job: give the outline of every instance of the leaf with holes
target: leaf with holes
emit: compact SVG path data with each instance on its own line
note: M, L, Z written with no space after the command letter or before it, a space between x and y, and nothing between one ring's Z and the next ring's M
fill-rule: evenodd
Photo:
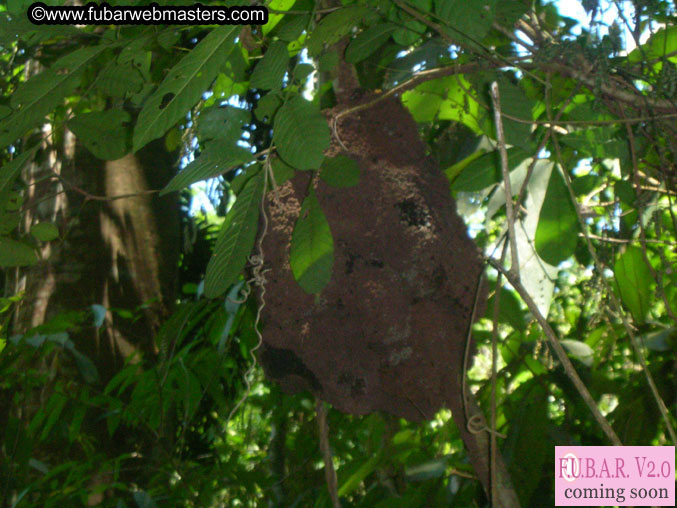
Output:
M79 83L80 78L87 65L104 50L112 46L103 45L79 49L57 61L51 68L44 71L21 84L11 98L11 103L16 112L3 120L0 130L0 147L4 147L19 138L29 129L38 124L61 103L64 98L75 90Z
M116 160L122 158L131 149L130 136L130 130L127 125L130 120L130 115L126 111L119 109L106 110L108 111L82 113L67 122L69 128L92 154L103 160Z
M289 55L287 49L287 45L282 42L276 41L271 43L262 60L258 62L252 74L250 81L250 87L264 90L279 89L282 85L283 79L286 72L289 61Z
M347 47L345 53L345 60L350 63L356 63L365 59L382 46L390 37L393 32L397 27L394 24L386 23L375 25L361 32Z
M222 25L211 32L172 68L158 88L148 99L139 115L134 134L133 148L135 152L151 141L161 136L178 122L197 103L216 77L235 47L234 41L237 31L235 25Z
M556 265L573 255L577 244L579 227L576 212L570 198L568 190L559 171L555 170L551 173L543 205L541 209L534 241L536 250L541 259L552 265Z
M279 109L274 120L274 131L273 140L282 159L292 166L300 170L317 169L321 164L324 158L323 151L329 147L330 141L330 133L325 119L314 105L297 95Z
M350 187L358 184L360 180L360 168L354 160L344 155L340 155L335 157L325 159L322 164L320 173L320 177L328 184L337 187Z
M290 259L291 268L297 283L308 293L319 293L330 281L334 258L333 240L329 225L317 199L315 192L312 188L304 201L292 237Z
M195 159L176 175L172 179L160 193L162 195L173 191L180 190L196 182L217 176L253 160L251 153L247 150L238 146L221 147L220 144L212 144L207 146L205 150Z
M641 248L637 247L628 247L618 258L614 266L614 274L620 296L624 305L629 309L637 323L642 324L645 322L646 316L652 303L651 283L652 279L651 273L645 261Z
M207 267L205 279L205 295L210 298L219 296L236 281L238 276L242 271L254 245L257 229L260 205L264 186L263 172L259 173L247 182L238 196L223 225L212 256Z

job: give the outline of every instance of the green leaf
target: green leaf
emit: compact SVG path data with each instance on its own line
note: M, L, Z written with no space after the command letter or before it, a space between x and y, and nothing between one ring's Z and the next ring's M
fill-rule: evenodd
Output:
M644 323L652 301L651 286L652 278L651 273L646 264L641 248L633 246L626 249L618 258L614 266L614 275L622 301L632 314L634 319L640 324Z
M590 346L584 342L570 339L562 339L560 343L571 357L576 359L588 367L592 366L594 356L594 352Z
M499 311L498 318L500 322L507 323L516 330L521 331L526 331L526 325L524 317L524 313L514 292L500 287ZM489 298L486 308L486 312L485 316L489 319L493 319L495 302L495 294ZM495 282L492 281L492 290L495 290Z
M549 430L547 394L539 384L539 380L531 380L521 386L511 395L509 403L506 408L506 419L510 424L510 430L503 449L504 456L521 502L522 506L539 506L541 502L531 503L543 475L542 471L553 445ZM537 500L542 498L536 496Z
M0 192L3 192L14 180L28 160L32 158L40 145L34 145L31 149L27 150L5 165L0 170Z
M121 64L112 62L107 66L98 75L94 86L104 95L117 98L124 98L139 92L142 88L145 82L140 72L129 63Z
M333 251L333 240L329 225L317 199L315 192L312 187L303 203L292 237L290 259L292 271L297 282L308 293L319 293L330 281L334 258Z
M472 90L472 85L461 75L457 75L431 80L423 83L414 89L403 93L402 102L410 111L417 122L429 122L437 119L452 120L462 123L478 134L484 134L482 126L486 114L481 108L475 97L469 94L466 90Z
M659 60L665 58L673 63L677 64L677 30L677 26L669 26L666 28L659 30L650 37L647 42L640 47L633 50L628 57L629 62L637 62L657 59Z
M350 494L362 484L363 480L373 472L379 464L383 458L383 449L380 449L362 464L339 486L338 493L339 496L346 496Z
M329 14L320 21L310 36L308 40L307 46L310 56L316 56L323 51L325 45L332 45L348 34L353 27L361 21L362 17L369 11L365 6L352 6L344 7Z
M271 123L274 116L282 104L282 100L278 93L268 93L258 101L254 113L257 119L261 121L266 121L267 118L269 123Z
M460 173L452 183L452 188L456 191L476 192L484 189L502 180L502 173L499 150L496 150L480 156L465 166ZM508 158L508 167L510 172L520 165L529 155L526 151L518 147L512 147L507 150ZM448 177L453 175L456 165L444 170Z
M502 113L506 115L502 117L502 121L504 129L505 139L508 144L520 146L528 149L531 130L531 126L532 114L533 102L525 94L521 88L511 83L506 79L502 79L498 81L499 87L499 93ZM510 117L521 119L524 121L512 120Z
M8 267L25 266L31 265L37 262L37 257L35 252L30 246L12 239L0 237L0 267L4 268Z
M535 247L538 254L543 260L552 265L556 265L573 255L578 241L578 221L575 209L571 201L567 187L559 171L552 171L550 177L544 203L541 209L538 224L535 235Z
M252 154L246 149L236 146L222 147L217 144L213 144L208 146L197 158L190 163L174 177L161 192L160 195L185 188L196 182L220 175L231 169L244 164L253 160Z
M265 90L278 89L282 86L282 82L289 62L289 56L286 43L275 41L268 48L262 60L258 62L252 74L250 81L250 87Z
M313 65L309 64L298 64L294 69L293 73L293 77L298 83L303 84L305 83L309 75L315 70Z
M60 59L50 68L34 76L26 82L21 84L11 98L12 107L16 110L9 117L4 119L0 128L0 147L4 147L13 142L20 137L29 129L41 123L47 114L53 111L62 101L65 97L74 91L85 68L93 59L110 46L102 45L79 49Z
M86 356L73 348L70 350L74 357L77 366L79 371L86 383L93 384L99 380L99 374L97 369L93 362Z
M288 42L296 41L301 35L308 25L310 17L311 16L294 14L288 14L283 22L279 27L276 33L277 36L280 40ZM269 19L274 15L270 14Z
M251 121L251 113L247 110L228 105L222 107L218 106L210 107L200 113L197 122L197 129L200 140L217 139L223 140L223 144L228 145L234 145L236 141L240 139L244 125Z
M48 222L41 222L32 226L30 233L37 239L44 242L48 242L53 240L59 237L59 231L56 225L52 223Z
M264 184L263 173L259 172L256 176L250 178L238 196L223 225L212 256L207 267L205 279L205 294L209 299L220 295L237 280L238 276L242 271L254 245L257 230L259 213Z
M290 165L300 170L317 169L321 164L324 158L323 151L329 147L330 141L330 133L325 119L315 106L301 97L297 95L280 108L275 116L273 140L281 157Z
M323 161L320 172L320 176L327 184L337 187L349 187L357 185L360 180L360 169L357 163L349 157L341 155L331 158L327 158Z
M119 109L106 110L108 111L84 113L78 115L68 122L68 127L95 157L105 160L118 160L128 153L131 147L130 139L130 131L127 125L132 117L126 111Z
M236 25L223 25L214 29L192 50L173 67L155 92L148 98L137 120L133 143L133 151L137 151L151 141L161 136L172 127L197 103L216 77L235 47Z
M446 32L455 40L462 44L472 44L481 41L489 31L493 17L493 11L492 7L495 2L491 0L482 0L473 2L466 0L435 0L435 12L439 18L443 21L443 26L447 27Z
M277 13L269 13L268 23L262 26L263 35L265 36L271 31L285 18L291 16ZM287 11L293 6L296 0L271 0L267 5L268 8L278 11Z
M393 32L397 27L389 23L385 23L375 25L363 31L354 39L350 43L347 47L345 53L345 60L350 63L356 63L365 59L373 53L385 43L390 37Z
M295 173L294 168L290 166L283 161L278 157L273 157L271 160L271 165L273 172L275 182L278 186L283 184L287 181L294 177Z

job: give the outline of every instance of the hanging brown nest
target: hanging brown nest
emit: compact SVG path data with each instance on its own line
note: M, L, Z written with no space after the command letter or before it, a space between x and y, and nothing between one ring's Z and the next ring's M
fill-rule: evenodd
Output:
M341 142L335 141L328 156L345 155L356 161L362 171L359 185L349 188L334 188L319 180L311 182L309 172L301 172L266 197L270 227L263 243L268 279L262 319L264 326L260 359L269 378L276 380L288 392L307 390L346 413L363 414L380 410L415 421L431 418L444 403L459 408L464 350L479 278L484 267L477 246L467 237L466 226L457 214L447 180L426 153L413 120L396 99L389 99L340 119L338 132ZM331 280L319 295L307 294L293 278L289 260L292 233L309 185L313 185L334 237L334 262Z

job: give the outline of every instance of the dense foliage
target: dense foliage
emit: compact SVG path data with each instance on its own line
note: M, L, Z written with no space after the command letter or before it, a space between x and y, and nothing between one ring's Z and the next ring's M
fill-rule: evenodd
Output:
M677 205L677 31L673 4L665 1L581 2L590 21L583 25L549 2L517 0L347 0L343 1L271 0L269 22L262 26L33 26L24 15L29 1L15 0L0 6L0 217L0 266L7 272L0 307L0 499L1 506L330 506L315 420L315 403L307 394L288 396L266 381L249 353L258 344L257 299L247 297L246 267L256 243L262 194L301 171L313 171L331 185L348 186L359 183L359 171L348 160L324 155L340 121L330 110L340 98L340 70L352 65L369 106L385 96L398 96L417 122L430 153L443 170L475 241L491 259L488 310L474 327L478 354L467 381L501 436L498 441L522 506L551 506L555 444L626 445L674 444L677 406ZM51 263L46 245L71 241L60 217L27 226L25 215L41 202L28 199L27 166L44 155L46 139L64 139L69 132L98 159L116 160L160 138L169 151L180 151L182 168L160 193L182 191L184 239L181 260L181 290L153 338L156 354L135 354L108 379L74 339L81 332L104 333L107 312L130 322L140 319L146 307L108 308L93 300L90 307L61 310L40 323L17 323L16 306L35 297L13 285L15 274L38 263ZM329 411L330 439L343 506L485 506L488 500L467 462L462 440L446 409L432 421L417 425L379 413L360 418ZM294 234L290 262L297 281L308 293L319 293L331 277L332 231L311 191ZM207 190L217 212L190 211L190 184L215 177ZM64 184L58 192L73 195L84 190ZM492 104L491 83L498 83L499 105ZM503 136L498 132L495 111L500 111ZM128 0L110 4L147 4Z

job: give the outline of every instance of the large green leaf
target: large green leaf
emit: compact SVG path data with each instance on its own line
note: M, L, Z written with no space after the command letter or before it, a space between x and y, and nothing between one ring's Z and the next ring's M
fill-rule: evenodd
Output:
M330 281L334 258L333 249L333 240L329 225L317 199L315 192L312 187L303 203L292 237L290 260L292 271L297 282L308 293L319 293Z
M508 144L520 146L528 148L532 125L531 127L533 102L525 94L520 87L513 84L506 79L499 80L499 93L502 113L507 116L502 117L505 139ZM513 118L521 119L521 121L511 119Z
M139 70L133 67L131 63L120 64L116 62L110 62L98 75L94 86L105 95L118 98L124 98L128 96L139 92L143 86L145 82Z
M114 160L122 158L131 148L129 136L130 130L127 126L131 116L126 111L119 109L113 109L107 111L84 113L78 115L68 122L69 128L92 154L101 159L108 160Z
M474 96L469 95L467 91L473 88L463 75L457 75L431 80L423 83L412 90L406 91L402 96L402 102L410 111L416 122L430 122L436 119L451 120L462 123L478 134L484 134L483 123L487 113L482 111Z
M230 286L234 283L244 267L254 245L257 230L259 213L264 184L263 173L259 172L247 182L238 196L223 225L212 256L207 267L205 279L205 295L210 298L218 297Z
M493 5L496 0L482 0L478 1L458 0L435 0L435 11L437 15L447 29L447 33L456 41L463 44L470 44L481 41L490 29L493 16Z
M339 41L343 36L347 35L354 26L359 23L362 18L369 10L363 6L348 6L335 11L327 15L321 20L313 31L308 40L307 48L310 55L315 56L319 54L323 49L325 45L331 45Z
M285 15L283 14L270 12L269 14L268 23L262 26L263 35L266 35L278 25ZM291 8L297 0L271 0L267 5L268 9L273 9L277 11L285 11Z
M344 155L340 155L331 158L327 158L323 161L319 176L328 184L337 187L350 187L358 184L360 179L360 168L354 160Z
M632 314L636 322L643 325L652 302L651 284L652 280L651 273L645 261L641 248L633 246L626 249L618 258L614 266L614 275L622 301Z
M147 100L138 118L133 141L133 148L135 152L151 141L161 136L183 118L190 108L196 104L214 80L235 47L236 25L224 25L216 28L211 32L192 50L173 67L158 88Z
M201 112L198 118L197 125L198 134L201 141L218 138L223 145L235 145L235 143L242 135L242 129L251 119L251 114L248 110L228 105L221 107L213 106Z
M548 456L552 449L552 443L548 433L549 427L547 411L547 394L541 385L540 380L536 379L523 384L512 394L506 408L506 418L510 425L510 431L504 445L503 452L518 495L523 506L542 506L542 502L530 503L543 476L543 472Z
M457 191L475 192L486 188L502 180L502 172L499 152L496 150L480 156L465 166L455 179L452 180L452 188ZM510 171L514 170L522 161L529 157L529 153L518 147L512 147L507 150L508 156L508 166ZM457 164L444 171L449 178L453 177L456 169Z
M36 224L31 227L31 234L37 239L44 242L48 242L54 240L59 237L59 231L56 225L50 222L41 222Z
M550 177L544 203L541 209L534 240L537 253L543 260L552 265L556 265L573 255L578 241L579 226L575 209L571 201L567 187L562 177L558 171L552 171Z
M250 81L250 87L264 90L279 89L282 85L283 78L286 72L289 61L289 56L286 43L275 41L268 48L262 60L258 62L252 74Z
M28 160L32 158L40 145L36 145L30 149L23 152L13 160L0 168L0 192L4 191L14 180Z
M174 191L182 189L196 182L220 175L231 169L244 164L253 160L252 154L247 150L238 146L222 147L217 144L213 144L208 146L201 154L176 175L172 179L161 192L161 195Z
M390 37L393 32L397 27L393 24L389 23L383 23L372 26L360 33L347 47L345 53L345 60L350 63L356 63L365 59L382 46Z
M37 257L34 251L30 246L12 239L4 237L0 237L0 267L4 268L8 267L25 266L34 264L37 260Z
M282 159L293 167L303 170L316 169L320 166L324 158L323 151L329 147L330 141L330 132L325 119L313 104L297 95L280 108L275 116L273 140Z
M78 85L81 76L86 67L93 59L110 46L101 45L93 47L88 47L76 50L60 59L50 68L34 76L26 82L20 85L11 98L12 107L15 111L8 117L3 119L0 129L0 147L4 147L19 138L29 129L37 125L68 95L73 92Z

